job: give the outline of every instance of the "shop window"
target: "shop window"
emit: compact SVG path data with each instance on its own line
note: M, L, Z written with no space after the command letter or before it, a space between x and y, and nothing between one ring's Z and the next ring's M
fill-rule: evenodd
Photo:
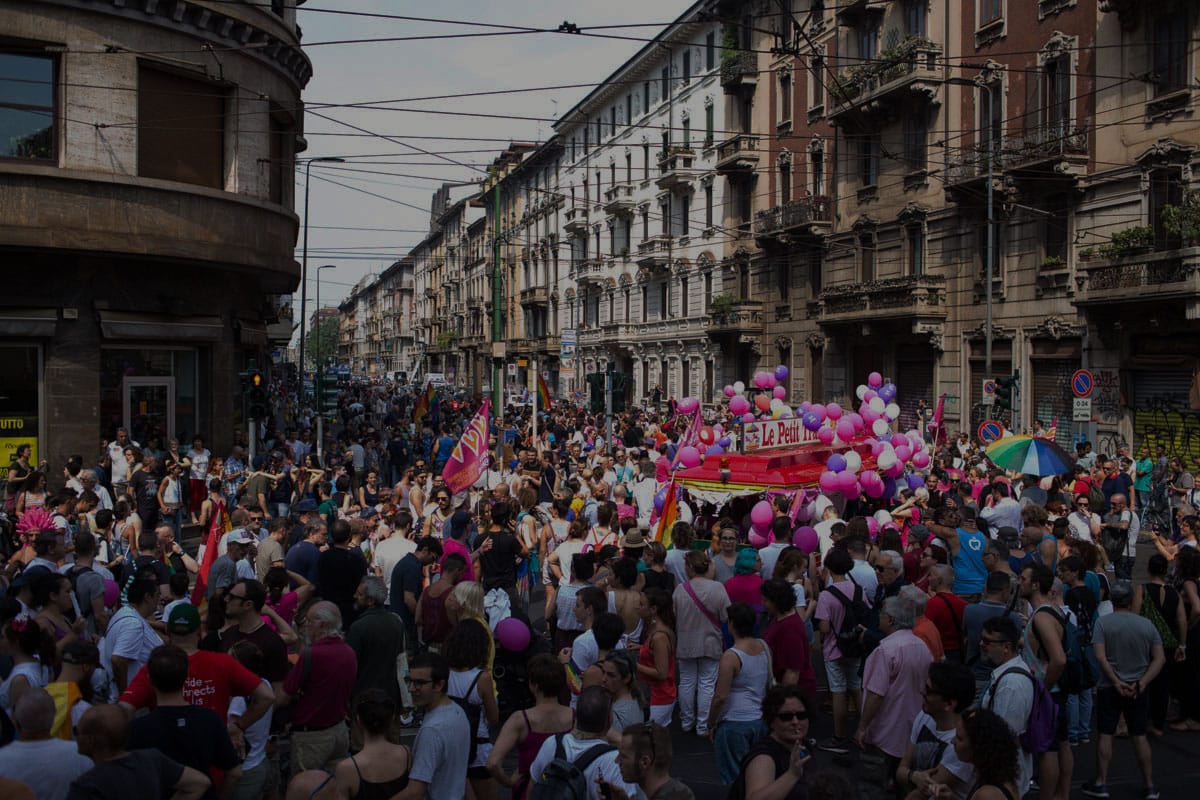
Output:
M138 71L138 176L176 181L220 189L225 187L224 163L227 89L219 84L196 80L141 64Z
M0 159L23 159L53 162L56 158L57 122L56 96L57 64L55 57L0 52L0 99Z
M35 469L39 462L39 421L41 376L40 371L40 352L38 347L33 345L0 346L0 384L4 389L0 394L0 467L6 468L16 457L17 447L29 444L33 448L28 461Z

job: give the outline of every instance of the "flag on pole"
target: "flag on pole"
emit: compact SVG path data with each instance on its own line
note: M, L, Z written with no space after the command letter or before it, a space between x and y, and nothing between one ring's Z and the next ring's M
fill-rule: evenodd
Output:
M490 454L488 448L490 419L490 400L485 399L481 407L467 426L443 469L442 476L447 486L454 495L469 489L489 466Z
M201 545L197 557L199 568L191 597L191 603L199 609L204 605L206 597L208 578L212 565L218 557L218 548L221 537L230 530L229 519L224 504L215 504L213 517L204 541Z
M441 398L439 393L430 386L429 415L432 422L435 426L441 423L440 414L440 408Z
M679 516L678 501L678 490L673 477L667 486L662 509L658 517L657 526L654 538L666 548L670 548L672 544L671 531Z
M432 384L427 384L426 389L417 399L413 411L413 423L420 424L421 420L428 414L431 402L434 395L434 390Z
M1055 440L1057 434L1058 416L1055 416L1050 427L1041 434L1041 438Z
M547 384L543 376L539 373L537 377L537 407L543 410L549 409L551 405L551 400Z
M935 447L946 444L948 440L948 436L943 421L945 399L947 394L943 393L940 397L932 419L928 427L932 433L932 442Z

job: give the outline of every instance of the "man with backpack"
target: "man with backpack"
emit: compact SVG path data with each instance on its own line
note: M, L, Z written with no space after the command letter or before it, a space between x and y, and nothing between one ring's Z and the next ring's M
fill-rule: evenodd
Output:
M1057 746L1057 708L1049 697L1049 706L1042 709L1048 716L1049 730L1044 741L1029 744L1033 710L1039 692L1046 693L1045 686L1034 679L1021 656L1021 630L1016 621L1003 613L988 619L983 623L977 647L981 655L980 664L992 667L980 697L979 707L993 711L1004 719L1021 742L1017 788L1022 791L1027 788L1032 777L1034 755ZM1047 719L1039 716L1037 721L1044 725Z
M1132 612L1133 590L1129 583L1122 581L1113 585L1110 592L1115 612L1099 619L1093 633L1093 645L1100 672L1096 697L1099 736L1096 777L1080 789L1087 796L1106 800L1110 796L1106 785L1107 773L1112 754L1112 744L1119 719L1124 718L1145 783L1144 800L1158 800L1160 795L1153 782L1151 751L1147 735L1150 706L1149 686L1165 665L1165 654L1160 634L1152 621Z
M861 706L861 691L860 660L865 648L861 639L866 625L864 620L858 619L855 610L865 610L868 614L870 607L863 588L857 585L849 575L853 567L853 559L844 548L836 547L830 550L824 564L833 582L819 594L815 616L821 638L823 659L832 700L833 722L833 736L819 745L822 750L841 755L850 753L851 743L847 735L848 699L857 708Z
M447 694L450 670L448 663L440 654L429 652L417 656L412 663L407 679L414 703L424 711L420 730L413 745L412 765L407 787L392 800L460 800L466 796L469 749L463 745L473 736L466 714Z
M605 741L612 722L610 694L600 686L592 686L581 692L576 708L574 729L570 732L555 735L546 740L531 764L530 773L533 783L529 796L529 800L602 800L607 793L606 786L622 790L629 798L638 796L637 785L625 782L617 762L617 750Z

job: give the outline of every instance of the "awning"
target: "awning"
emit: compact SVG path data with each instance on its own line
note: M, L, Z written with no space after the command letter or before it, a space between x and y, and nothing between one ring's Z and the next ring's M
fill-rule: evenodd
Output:
M54 336L58 319L58 311L54 308L45 308L23 309L7 308L0 310L0 336L17 337L30 337L45 338Z
M102 337L106 339L124 339L157 340L172 342L214 342L223 338L224 324L220 316L172 316L108 310L99 310Z

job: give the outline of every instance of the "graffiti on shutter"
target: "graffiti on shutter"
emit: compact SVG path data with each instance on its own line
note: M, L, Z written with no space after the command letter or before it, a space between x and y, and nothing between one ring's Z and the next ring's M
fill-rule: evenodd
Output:
M1169 455L1181 457L1189 467L1193 459L1200 456L1200 412L1189 409L1188 399L1191 377L1190 371L1173 369L1137 370L1133 377L1134 413L1134 446L1149 445L1152 455L1158 445L1164 446Z
M1080 367L1077 359L1038 359L1032 363L1033 375L1031 390L1031 420L1041 420L1046 428L1050 428L1056 417L1058 421L1056 442L1069 450L1072 446L1072 436L1075 427L1072 423L1073 397L1071 389L1071 376Z

